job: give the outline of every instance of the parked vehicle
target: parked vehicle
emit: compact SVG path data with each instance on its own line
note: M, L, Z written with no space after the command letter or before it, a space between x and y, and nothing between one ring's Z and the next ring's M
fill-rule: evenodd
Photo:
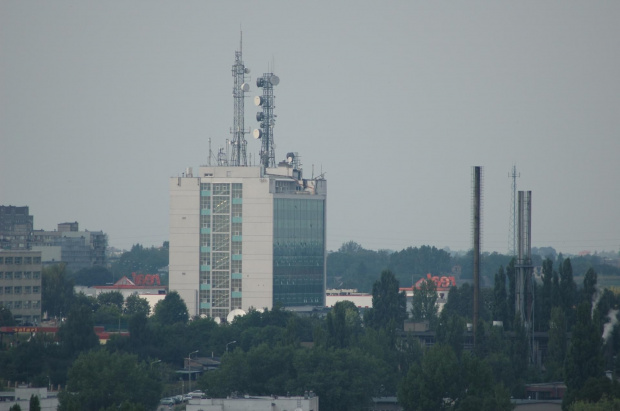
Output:
M175 401L171 398L163 398L160 400L160 404L163 405L173 406L175 405Z
M206 397L205 393L199 390L198 390L187 393L193 398L206 398Z

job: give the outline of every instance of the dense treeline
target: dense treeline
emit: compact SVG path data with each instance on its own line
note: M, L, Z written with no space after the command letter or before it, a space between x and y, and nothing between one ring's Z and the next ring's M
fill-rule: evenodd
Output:
M311 390L319 395L322 410L364 410L374 396L396 395L405 410L445 409L462 410L511 410L510 397L524 398L526 382L563 381L569 386L564 408L582 409L586 402L611 403L620 397L620 386L604 377L603 370L620 373L620 331L610 323L617 320L618 297L607 290L599 290L597 273L591 266L577 277L584 279L577 287L572 259L542 260L542 282L534 284L534 330L549 333L548 346L541 363L530 361L530 341L526 323L516 315L514 305L515 266L512 261L496 266L491 288L482 289L475 348L466 325L473 321L473 288L468 284L452 288L441 315L436 311L437 293L431 280L413 294L413 309L408 313L398 277L389 269L373 273L373 308L362 313L352 303L340 302L325 316L303 317L278 307L261 312L253 310L229 324L218 325L210 319L190 319L184 303L176 292L169 293L151 314L147 302L133 295L124 302L120 293L101 294L97 299L73 293L71 280L62 266L47 267L43 273L44 288L43 305L54 315L65 318L56 337L40 334L25 338L5 337L0 355L0 381L27 382L40 386L61 384L65 389L61 399L61 410L94 409L151 410L161 396L188 391L189 380L179 381L179 371L189 354L199 350L199 356L221 358L221 368L206 373L190 384L216 397L232 394L298 395ZM397 269L411 263L426 268L452 263L443 251L429 247L405 251L380 262ZM430 322L434 345L426 346L403 329L406 318ZM103 347L98 342L92 326L104 324L108 330L129 329L129 336L115 336ZM12 318L3 310L0 317L3 322ZM503 327L492 326L494 320L503 320ZM352 254L367 252L360 248L350 250ZM369 258L368 266L378 263Z
M159 269L168 266L169 258L169 243L165 241L161 247L144 247L139 244L133 245L130 251L126 251L119 257L111 261L110 269L99 266L84 269L74 272L68 272L68 278L72 280L75 285L88 286L109 284L117 281L124 276L132 279L132 273L143 274L157 274ZM167 275L161 275L162 284L168 284L168 280Z
M465 254L453 253L430 246L411 247L395 252L384 250L377 251L365 249L359 244L351 241L343 244L337 251L328 253L327 262L327 283L329 288L357 289L361 292L370 292L381 271L389 268L399 281L402 287L409 287L419 279L429 273L433 275L451 275L454 267L460 279L473 279L473 255L471 251ZM620 267L608 264L606 258L600 255L585 255L571 258L576 272L581 276L591 267L600 275L611 276L620 276ZM507 267L511 260L511 256L494 252L482 254L481 275L483 286L493 287L495 272L500 266ZM533 266L541 266L543 259L548 257L553 261L564 258L551 247L533 248L532 261Z

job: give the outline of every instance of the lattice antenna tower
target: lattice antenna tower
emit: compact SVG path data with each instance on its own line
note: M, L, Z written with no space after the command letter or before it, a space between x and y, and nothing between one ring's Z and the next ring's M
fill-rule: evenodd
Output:
M517 200L516 196L517 192L517 184L516 179L520 177L520 173L517 173L516 165L513 165L511 173L508 174L511 179L511 195L510 212L509 231L508 248L508 252L510 256L516 256L517 252L517 221L516 204Z
M234 109L234 113L233 126L230 131L232 135L232 139L230 143L232 150L230 165L235 166L248 166L247 161L246 150L247 142L244 135L249 132L244 130L244 101L245 93L251 90L248 82L246 84L246 74L250 74L250 69L245 67L242 56L242 31L241 33L239 50L235 52L235 62L232 67L232 74L234 81L233 89Z
M254 130L253 134L255 138L261 140L261 149L259 154L260 160L260 164L265 168L275 168L275 146L273 136L273 128L275 124L275 116L273 112L275 105L275 98L273 94L273 87L279 84L279 77L270 72L262 74L262 77L257 78L257 87L262 88L263 92L262 96L256 96L254 100L256 106L262 107L262 112L256 113L256 119L259 123L259 128Z

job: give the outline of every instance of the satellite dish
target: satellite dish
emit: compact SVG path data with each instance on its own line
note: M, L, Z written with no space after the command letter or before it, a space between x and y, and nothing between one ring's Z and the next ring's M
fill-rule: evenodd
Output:
M262 131L260 129L256 129L253 131L253 135L255 139L260 139L262 136Z
M247 313L244 310L240 309L235 309L231 311L230 311L227 317L227 321L228 323L232 323L236 316L243 316Z
M243 83L240 87L242 91L247 92L250 90L250 85L247 83Z
M256 96L254 99L254 102L256 106L260 106L264 103L264 99L260 96Z
M264 85L264 79L262 77L258 77L260 78L257 78L257 83L256 81L257 87L263 87Z
M261 121L264 119L264 113L262 112L258 112L256 115L256 120L260 122Z
M274 75L272 75L269 80L270 83L275 86L278 85L280 80L278 76Z
M245 74L249 74L251 71L250 69L246 67L245 69L244 67L244 72Z
M219 317L215 317L214 320L215 323L219 325L220 323L221 325L221 318Z

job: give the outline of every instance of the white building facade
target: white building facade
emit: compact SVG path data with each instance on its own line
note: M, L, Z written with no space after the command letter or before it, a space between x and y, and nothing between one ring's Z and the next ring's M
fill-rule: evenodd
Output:
M231 311L270 308L277 304L287 307L322 306L325 302L326 254L326 179L303 179L301 170L282 162L277 168L264 168L260 166L236 166L200 167L196 176L190 171L183 176L170 179L170 244L169 287L171 291L177 291L186 303L190 316L200 316L226 318Z

